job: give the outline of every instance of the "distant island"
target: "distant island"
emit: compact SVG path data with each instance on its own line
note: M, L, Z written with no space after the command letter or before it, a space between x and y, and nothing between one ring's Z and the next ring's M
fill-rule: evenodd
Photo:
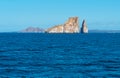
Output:
M80 29L79 22L79 18L77 17L70 17L66 23L64 24L54 26L45 30L46 29L43 29L36 27L37 28L33 27L29 27L25 29L20 31L20 32L25 33L32 33L30 32L35 33L88 33L88 28L85 20L83 20L82 26Z
M25 33L44 33L45 30L37 27L29 27L25 29L20 31L20 32Z
M120 33L120 30L89 30L89 33Z

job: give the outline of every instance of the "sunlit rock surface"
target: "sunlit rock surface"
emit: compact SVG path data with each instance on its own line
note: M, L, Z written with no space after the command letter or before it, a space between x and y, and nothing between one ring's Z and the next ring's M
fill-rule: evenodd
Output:
M47 29L47 31L45 32L52 33L63 33L63 25L58 25L56 26L55 26L51 28Z
M62 25L55 26L51 28L47 29L47 31L45 32L50 33L79 33L80 31L78 19L78 17L70 17L66 23Z
M78 17L73 17L69 18L69 19L64 25L64 32L67 33L79 33L79 26Z

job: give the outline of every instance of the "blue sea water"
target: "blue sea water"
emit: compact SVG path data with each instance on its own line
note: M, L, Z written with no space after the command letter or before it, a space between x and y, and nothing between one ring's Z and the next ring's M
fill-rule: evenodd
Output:
M0 36L0 78L51 78L120 78L120 34L106 34L108 33L97 34L91 33L93 34L39 34L31 33L27 34L23 33L1 33Z

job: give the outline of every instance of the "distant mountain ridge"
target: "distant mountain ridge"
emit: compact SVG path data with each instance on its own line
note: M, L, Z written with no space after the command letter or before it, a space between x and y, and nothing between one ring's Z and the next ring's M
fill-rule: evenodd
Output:
M120 33L120 30L89 30L89 33Z
M20 31L20 32L25 33L43 33L44 31L45 30L38 27L29 27L25 29Z

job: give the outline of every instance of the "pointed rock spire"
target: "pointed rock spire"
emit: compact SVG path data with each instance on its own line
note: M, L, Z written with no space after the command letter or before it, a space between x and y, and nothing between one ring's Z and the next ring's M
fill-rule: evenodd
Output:
M82 25L81 29L81 33L88 33L88 28L85 20L84 19Z

